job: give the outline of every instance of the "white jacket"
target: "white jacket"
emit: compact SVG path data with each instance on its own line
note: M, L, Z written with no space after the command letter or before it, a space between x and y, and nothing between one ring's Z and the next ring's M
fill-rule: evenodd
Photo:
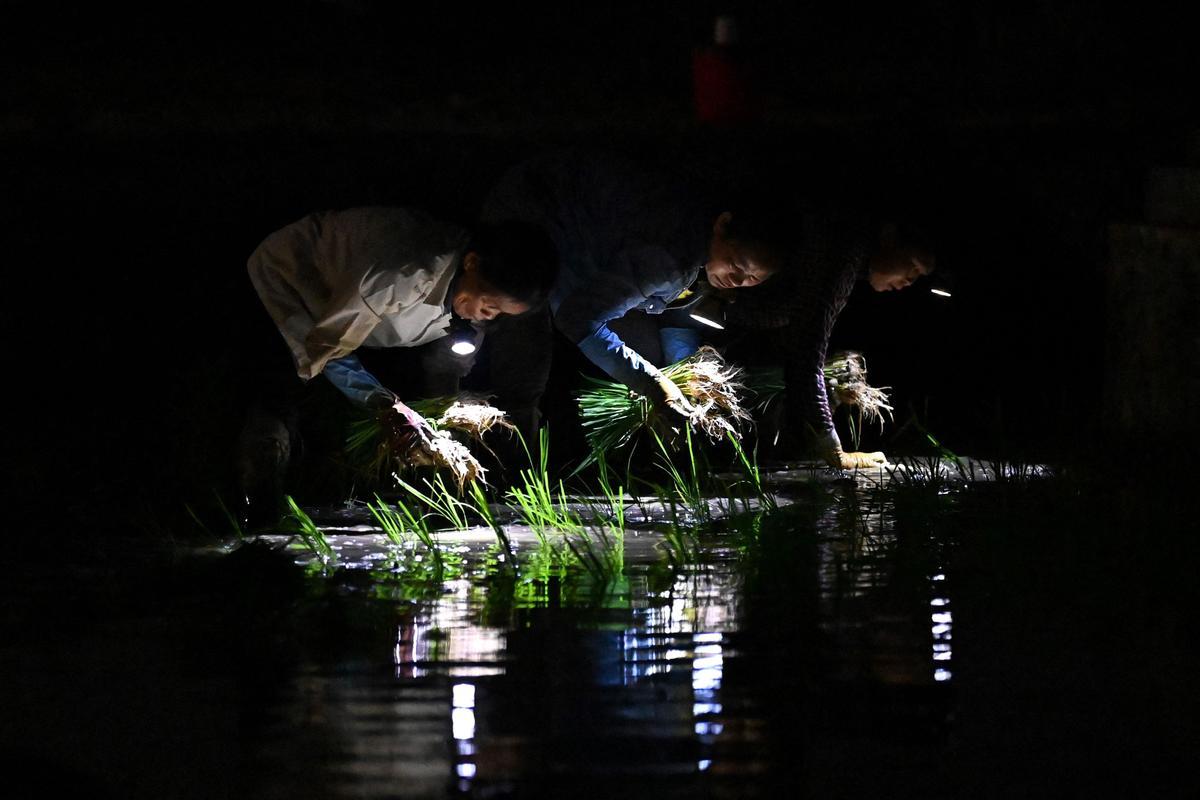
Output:
M419 210L403 208L359 208L311 214L265 238L248 260L249 275L258 295L292 351L299 377L307 380L319 375L329 361L347 356L362 345L380 347L417 346L447 335L451 319L449 290L467 245L468 235L463 228L434 220Z

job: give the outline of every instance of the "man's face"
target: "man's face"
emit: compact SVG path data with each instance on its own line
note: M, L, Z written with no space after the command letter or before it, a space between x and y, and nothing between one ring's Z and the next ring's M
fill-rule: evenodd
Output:
M461 275L455 285L451 303L454 311L458 316L471 321L486 321L494 319L503 314L519 314L529 310L529 305L498 290L486 282L478 272L479 259L477 253L469 252L464 257Z
M900 248L876 256L871 262L868 280L873 289L880 292L905 289L919 278L931 272L932 258L926 254L910 249Z
M715 223L705 270L708 283L717 289L735 289L757 285L771 276L773 269L755 252L738 241L728 238L725 234L725 226L730 218L727 212L718 217Z

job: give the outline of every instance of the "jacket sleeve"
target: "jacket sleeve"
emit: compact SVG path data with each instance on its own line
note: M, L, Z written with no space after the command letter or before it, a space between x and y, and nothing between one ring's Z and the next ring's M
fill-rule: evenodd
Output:
M833 328L852 291L859 273L860 263L854 253L844 253L834 258L817 274L820 279L806 286L797 294L796 303L790 323L775 334L783 338L785 388L791 418L807 423L818 438L837 443L823 370Z
M576 288L563 298L554 314L555 325L592 361L614 379L623 383L635 392L650 397L656 397L658 370L629 346L609 327L608 323L641 306L655 290L661 290L669 282L668 271L663 268L669 256L659 248L649 246L628 249L617 254L603 274Z
M311 378L321 373L329 362L350 355L363 343L380 322L380 318L364 301L358 286L350 287L339 297L334 298L327 312L318 319L312 320L303 339L303 353L307 366L307 376L301 363L301 377Z
M363 299L361 288L363 276L348 275L331 288L322 287L317 251L321 244L324 215L315 214L275 232L261 243L249 259L248 270L254 287L291 351L300 378L307 380L319 375L328 361L348 355L364 342L381 320Z
M351 355L330 360L326 363L322 373L333 385L355 404L367 407L392 403L397 399L394 393L384 387L373 374L364 367L357 356Z
M832 330L866 264L867 225L858 220L810 216L805 219L804 244L787 274L757 287L739 291L736 301L728 305L727 318L731 324L748 329L768 331L782 353L788 414L801 428L810 426L815 436L828 442L837 442L823 371Z

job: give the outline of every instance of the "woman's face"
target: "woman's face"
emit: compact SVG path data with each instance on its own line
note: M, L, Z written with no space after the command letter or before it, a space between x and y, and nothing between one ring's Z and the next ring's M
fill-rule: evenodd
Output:
M708 283L718 289L735 289L757 285L771 276L773 269L752 249L725 235L725 228L731 216L726 211L718 217L715 223L705 270Z
M455 313L464 319L474 321L486 321L494 319L503 314L519 314L529 310L529 305L501 292L486 282L478 272L479 258L475 252L468 252L463 259L462 272L454 287L452 299L452 306Z

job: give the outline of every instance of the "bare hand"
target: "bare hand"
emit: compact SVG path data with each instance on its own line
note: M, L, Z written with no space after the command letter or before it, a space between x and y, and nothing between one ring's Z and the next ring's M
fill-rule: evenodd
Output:
M677 435L683 436L696 409L676 385L664 376L658 381L663 393L656 403L660 418L668 429Z

